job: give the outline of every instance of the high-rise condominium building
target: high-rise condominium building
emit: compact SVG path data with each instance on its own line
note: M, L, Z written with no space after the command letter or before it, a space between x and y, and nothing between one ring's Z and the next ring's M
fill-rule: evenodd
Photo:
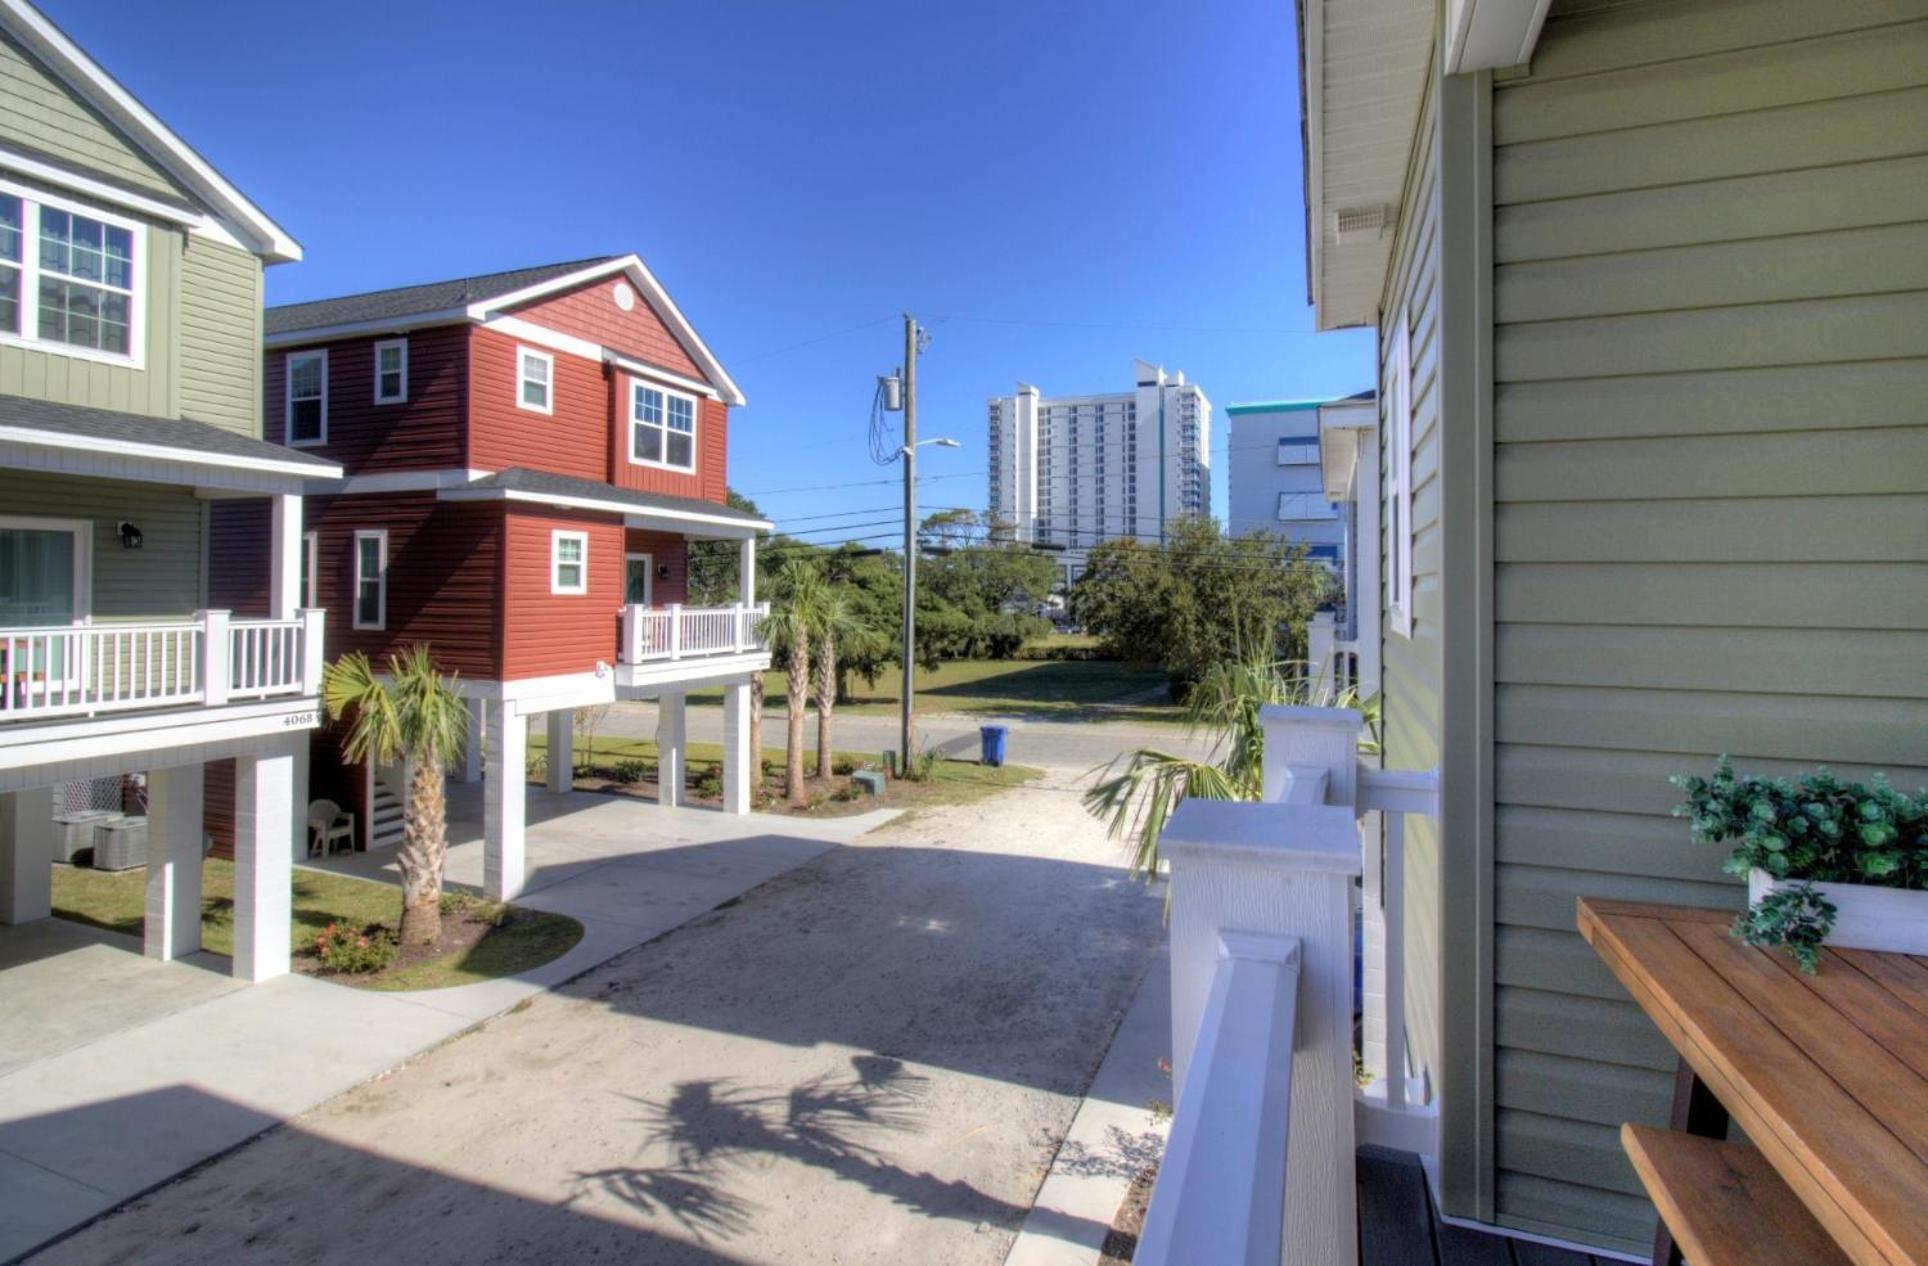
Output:
M1211 404L1200 387L1155 365L1137 361L1132 391L1044 398L1036 387L1020 382L1014 395L988 400L989 510L1002 528L1021 541L1064 548L1068 576L1080 573L1086 550L1104 540L1128 536L1155 543L1174 519L1211 514L1209 443Z

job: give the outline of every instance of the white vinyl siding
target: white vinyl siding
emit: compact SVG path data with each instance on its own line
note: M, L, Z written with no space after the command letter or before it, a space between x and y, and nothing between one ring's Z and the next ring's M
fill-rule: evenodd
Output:
M1654 1218L1617 1141L1620 1122L1667 1120L1674 1053L1574 932L1574 900L1583 895L1733 907L1743 891L1719 870L1721 850L1690 844L1667 775L1706 769L1725 751L1744 769L1778 774L1823 764L1854 778L1882 769L1901 787L1928 783L1928 424L1928 200L1928 20L1892 6L1741 0L1726 4L1554 5L1528 75L1495 84L1494 465L1496 818L1494 1123L1498 1220L1531 1231L1644 1253Z

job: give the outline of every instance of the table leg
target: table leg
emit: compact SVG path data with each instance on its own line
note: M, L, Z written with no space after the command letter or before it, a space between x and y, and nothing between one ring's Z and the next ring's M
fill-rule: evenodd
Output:
M1677 1067L1670 1125L1674 1130L1701 1137L1726 1138L1730 1116L1718 1099L1701 1080L1683 1057ZM1652 1259L1653 1266L1682 1266L1683 1257L1663 1219L1657 1226Z

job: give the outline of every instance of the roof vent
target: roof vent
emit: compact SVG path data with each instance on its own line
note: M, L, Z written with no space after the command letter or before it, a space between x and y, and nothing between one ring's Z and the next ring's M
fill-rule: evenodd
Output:
M1341 208L1330 213L1330 227L1333 243L1343 245L1376 242L1382 238L1389 218L1386 207L1382 204L1364 207Z

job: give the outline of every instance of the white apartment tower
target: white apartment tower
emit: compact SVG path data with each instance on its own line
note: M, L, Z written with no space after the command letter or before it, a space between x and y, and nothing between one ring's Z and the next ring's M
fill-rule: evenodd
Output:
M1021 541L1064 547L1069 576L1081 571L1085 551L1101 541L1126 536L1156 543L1171 519L1210 515L1209 444L1211 404L1200 387L1147 362L1137 361L1132 391L1093 395L1043 397L1036 387L1019 382L1014 395L988 401L989 512Z

